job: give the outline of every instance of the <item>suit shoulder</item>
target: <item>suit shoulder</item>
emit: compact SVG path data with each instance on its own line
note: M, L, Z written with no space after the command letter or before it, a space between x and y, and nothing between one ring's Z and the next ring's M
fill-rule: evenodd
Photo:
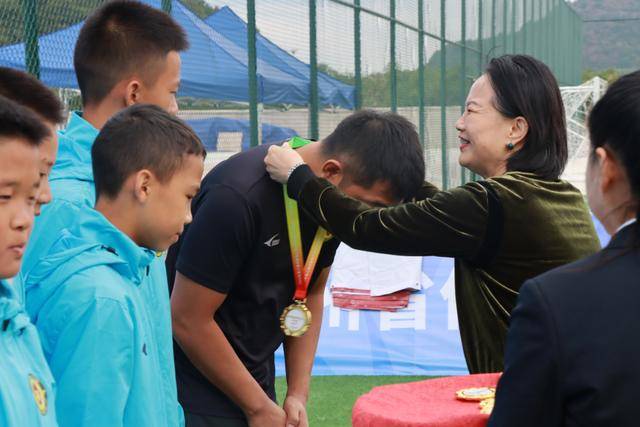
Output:
M599 298L607 298L607 295L612 295L619 291L629 290L636 287L632 286L640 273L640 267L637 263L637 252L628 252L604 249L594 254L569 264L551 270L533 279L541 293L549 298L564 303L573 299L577 305L579 300L585 303L585 299L591 299L595 301ZM575 298L579 294L582 298Z

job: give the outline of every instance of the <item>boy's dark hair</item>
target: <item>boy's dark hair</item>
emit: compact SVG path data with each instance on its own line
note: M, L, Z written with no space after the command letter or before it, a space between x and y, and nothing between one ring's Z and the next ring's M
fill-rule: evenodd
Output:
M53 91L48 88L36 78L29 74L20 70L4 67L0 67L0 95L12 100L19 104L29 108L44 119L54 124L60 124L63 120L63 105Z
M625 170L634 200L637 204L636 217L640 221L640 70L621 77L610 86L603 97L597 102L590 113L588 123L591 146L591 161L595 161L595 150L600 147L608 148L622 165ZM635 246L640 246L640 222L636 227L636 233Z
M19 138L25 141L30 145L37 147L42 143L43 139L49 135L49 129L45 126L34 112L27 108L3 96L0 96L0 139L9 138Z
M388 112L383 113L370 110L360 110L342 120L333 132L323 140L322 146L324 155L345 158L345 169L349 177L356 184L368 189L378 181L388 182L395 197L399 200L406 200L412 197L424 182L425 170L423 151L414 125L407 119L397 114Z
M92 148L92 164L97 197L104 196L115 199L127 178L142 169L149 169L160 181L167 182L181 166L186 155L206 156L206 150L195 132L185 123L156 106L140 104L122 110L107 121L97 137Z
M74 66L84 105L101 102L119 81L128 77L135 72L139 72L146 84L154 84L158 74L158 64L171 51L179 52L188 49L188 43L184 29L166 13L137 1L118 0L106 3L87 18L80 32L74 51Z
M507 161L507 171L532 172L545 179L558 179L564 169L568 159L567 136L563 103L557 81L549 68L539 60L527 55L506 55L492 59L486 69L491 85L496 95L495 106L502 115L509 118L524 117L528 123L529 129L521 149L514 153Z

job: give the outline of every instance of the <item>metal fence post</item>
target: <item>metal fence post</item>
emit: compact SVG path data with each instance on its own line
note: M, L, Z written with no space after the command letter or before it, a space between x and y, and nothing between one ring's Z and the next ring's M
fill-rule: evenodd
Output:
M502 36L503 40L503 45L502 54L507 54L508 52L508 21L507 16L508 18L508 1L510 0L503 0L503 32Z
M467 52L466 31L466 0L461 0L461 52L462 50L461 67L461 113L463 113L465 109L467 86L466 80L467 70L467 65L466 56ZM461 171L461 184L466 183L466 168L460 165Z
M568 46L567 42L567 38L564 36L564 32L562 26L563 10L560 3L556 1L556 17L555 21L556 33L556 40L561 40L561 44L563 52ZM557 62L560 70L561 80L564 84L568 84L568 80L566 76L565 65L566 62L561 53L560 49L555 49L556 53Z
M309 5L310 57L310 98L309 102L310 106L309 112L310 116L310 137L313 139L319 139L319 127L318 114L319 110L318 99L318 80L317 57L317 38L316 0L309 0Z
M424 0L418 0L418 6L419 10L418 19L418 26L419 30L418 37L418 80L419 97L418 101L419 109L419 135L422 146L426 149L425 126L425 61L424 52L425 48L424 21Z
M527 17L527 8L528 0L523 0L522 9L523 13L522 22L522 41L523 39L522 46L522 53L526 54L528 53L527 48L528 48L527 44L528 40L527 41L529 30L529 23Z
M512 32L511 36L512 42L511 51L513 54L517 53L516 43L517 35L516 27L517 23L516 18L517 9L516 0L512 0L511 13L511 32Z
M478 63L478 75L481 75L483 71L484 57L484 51L483 47L484 43L483 24L484 20L483 11L483 0L478 0L478 33L479 47L478 54L479 58ZM471 171L470 176L470 180L475 181L477 177L475 172Z
M444 190L448 189L449 185L448 166L447 138L446 119L446 34L446 0L441 0L440 4L441 24L441 53L440 76L441 119L441 139L442 177L442 185Z
M551 39L550 34L552 29L551 26L551 22L549 18L550 14L550 0L544 0L545 6L545 12L544 21L545 25L544 38L544 61L551 69L555 74L555 71L551 62Z
M582 81L582 71L584 58L583 57L582 47L584 42L583 24L582 20L575 19L579 29L577 30L578 41L578 45L576 49L575 49L577 54L579 58L578 65L579 63L578 74L578 82Z
M255 0L247 0L248 35L248 68L249 90L249 103L250 125L250 145L253 147L260 145L259 137L258 120L258 99L257 76L256 39L256 25Z
M538 54L537 58L542 61L544 61L545 53L545 45L544 32L546 29L544 28L543 13L544 0L538 0L539 10L539 14L538 25L535 33L539 36L533 38L536 38L538 43Z
M492 0L491 7L492 5L491 18L491 47L488 52L491 57L495 57L495 51L497 48L496 41L497 43L496 36L497 28L496 15L496 11L497 7L496 2L498 0Z
M24 29L26 70L39 79L40 76L39 45L38 44L38 28L37 7L36 0L23 0L23 7Z
M355 109L358 110L362 108L362 86L361 63L361 19L360 0L354 0L354 43L355 89Z
M482 73L484 61L484 43L483 24L484 20L483 11L483 0L477 0L478 2L478 53L479 60L478 61L478 67L479 65L478 74Z
M391 111L395 113L397 110L397 81L396 58L396 4L395 0L390 0L390 76L390 91Z
M557 61L557 57L556 53L561 47L561 41L558 37L558 33L556 23L556 13L557 11L555 6L556 0L550 0L550 19L551 31L550 35L552 43L550 43L549 49L550 57L550 61L552 65L552 69L558 81L561 86L563 83L559 65ZM553 43L553 47L551 46Z

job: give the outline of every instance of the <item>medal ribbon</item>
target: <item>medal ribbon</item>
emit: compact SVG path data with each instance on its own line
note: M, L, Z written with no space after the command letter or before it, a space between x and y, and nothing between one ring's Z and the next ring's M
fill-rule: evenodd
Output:
M287 226L295 284L296 288L294 296L294 300L305 300L307 295L307 291L323 245L328 233L321 227L318 227L306 260L304 262L298 206L296 201L288 197L286 185L283 188L284 193L285 209L287 221Z

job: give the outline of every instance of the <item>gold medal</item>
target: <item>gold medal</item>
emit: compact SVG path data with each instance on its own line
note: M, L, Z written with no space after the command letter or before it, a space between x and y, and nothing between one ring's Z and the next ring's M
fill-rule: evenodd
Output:
M456 396L458 400L473 401L482 401L486 399L490 399L495 397L495 388L491 387L480 387L478 388L469 388L460 390L456 392Z
M287 307L283 312L280 318L281 328L286 336L298 337L302 336L309 329L311 322L311 313L303 301L296 301Z
M323 245L326 241L331 239L331 235L321 227L318 228L308 253L306 261L304 259L299 216L297 203L288 197L286 186L283 186L283 192L288 233L295 287L295 291L293 297L294 303L288 306L280 316L280 322L281 328L286 336L300 337L308 330L312 319L312 315L306 304L307 291ZM295 137L289 142L292 147L297 148L309 142Z
M28 377L29 381L29 385L33 395L37 407L41 415L46 415L47 411L48 403L47 398L47 394L46 390L38 378L31 374L30 373Z
M479 406L481 415L482 414L491 414L495 404L495 398L490 398L480 401Z

